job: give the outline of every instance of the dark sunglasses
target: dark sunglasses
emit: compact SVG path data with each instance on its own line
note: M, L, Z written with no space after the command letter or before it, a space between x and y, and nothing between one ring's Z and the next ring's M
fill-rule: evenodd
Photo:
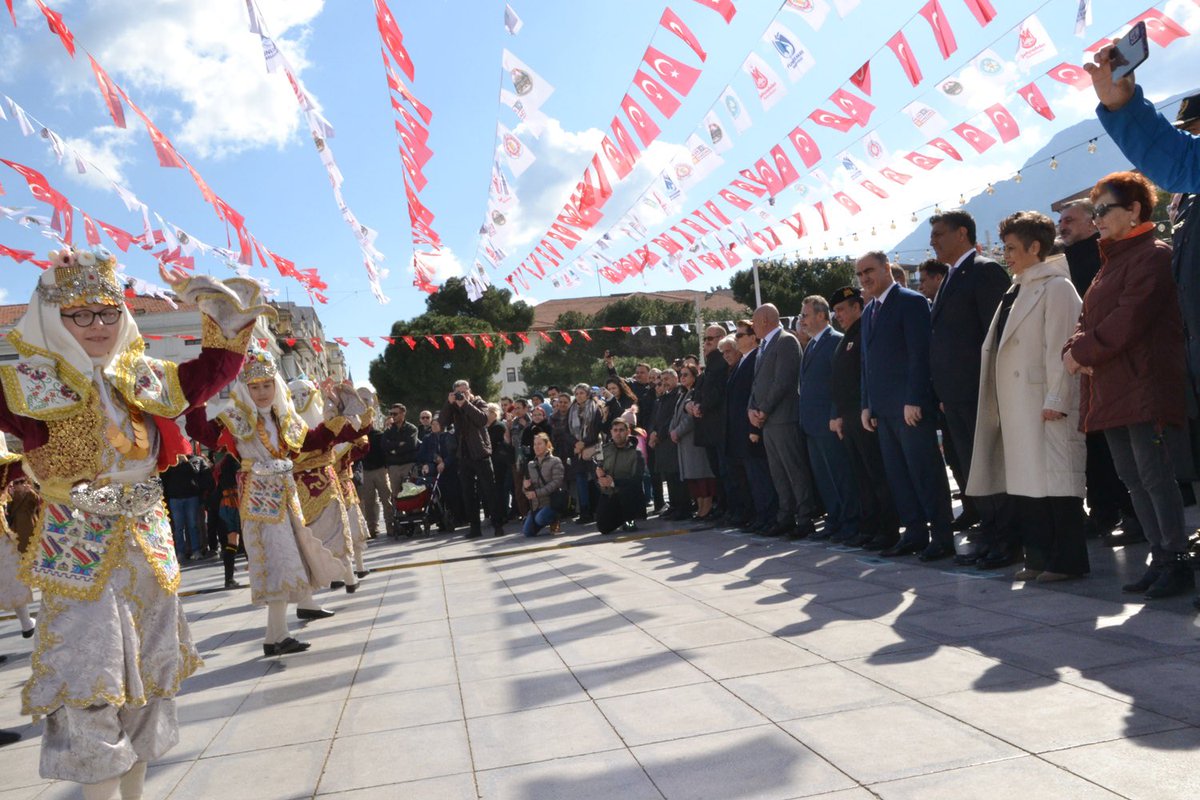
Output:
M1093 213L1093 218L1098 219L1105 217L1112 209L1119 208L1128 209L1129 205L1116 203L1114 204L1099 204L1095 206Z

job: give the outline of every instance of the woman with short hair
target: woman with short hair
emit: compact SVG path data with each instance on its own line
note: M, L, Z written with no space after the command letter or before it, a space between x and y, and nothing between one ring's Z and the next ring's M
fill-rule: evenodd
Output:
M543 527L554 526L559 516L559 510L554 507L554 496L563 489L565 481L565 471L562 461L553 454L553 445L547 433L539 432L532 437L533 456L526 464L526 476L523 482L523 490L529 502L530 510L525 520L523 532L526 537L536 537Z

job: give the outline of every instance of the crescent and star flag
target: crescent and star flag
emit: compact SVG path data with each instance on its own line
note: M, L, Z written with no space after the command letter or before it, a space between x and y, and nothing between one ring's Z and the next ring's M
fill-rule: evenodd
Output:
M629 122L643 145L647 147L653 143L660 133L660 129L652 118L633 98L626 94L621 102L621 106Z
M497 123L497 136L499 143L499 148L505 157L514 176L519 176L536 160L533 155L517 136L501 123Z
M874 105L844 89L838 89L829 99L851 117L860 125L865 128L869 122L871 114L875 109Z
M615 140L626 160L632 165L635 165L641 154L632 138L618 118L614 116L610 126Z
M911 180L911 176L907 174L899 172L891 167L886 167L880 170L880 174L892 181L900 185L906 184Z
M891 49L896 56L905 74L912 86L917 86L921 81L923 76L915 56L903 31L899 31L887 42L887 46Z
M791 185L800 179L800 176L794 165L785 153L781 144L777 144L770 150L770 155L774 162L776 170L785 188Z
M941 6L939 0L930 0L919 12L931 26L940 51L944 59L948 59L958 48L954 34Z
M1066 85L1073 86L1076 90L1084 91L1092 88L1091 76L1080 66L1066 63L1061 63L1047 72L1047 76Z
M667 6L660 19L660 25L678 36L698 57L702 62L706 61L707 54L691 30L671 8Z
M842 117L822 109L818 109L810 114L808 118L816 124L836 130L840 132L846 132L856 124L856 119L849 117Z
M506 3L504 13L504 26L510 35L517 35L520 31L524 23L510 4Z
M845 192L837 192L833 197L853 216L861 212L861 206Z
M731 116L735 128L739 134L745 133L752 125L752 121L739 96L732 87L727 87L720 97L720 103Z
M1033 66L1055 57L1058 53L1056 48L1048 33L1035 15L1031 15L1021 24L1018 35L1019 44L1016 56L1016 61L1020 69L1025 72L1030 71Z
M995 10L988 0L963 0L971 11L979 23L982 28L988 25L997 15Z
M858 87L860 91L867 95L871 95L872 86L870 61L868 61L853 74L850 78L851 83Z
M984 113L990 118L1003 143L1008 143L1020 135L1019 128L1013 115L1001 104L997 103L987 108Z
M934 139L930 140L928 144L940 150L953 159L957 161L964 161L958 150L951 145L945 138L939 137Z
M800 80L815 64L813 56L799 40L795 33L778 21L773 21L768 27L762 38L764 42L770 45L779 57L787 73L789 80L793 82Z
M942 159L924 155L913 151L903 157L908 160L919 168L926 170L931 170L941 163Z
M991 136L977 127L968 123L963 123L953 128L954 132L956 133L975 149L977 153L981 154L987 151L991 146L995 144L995 139Z
M402 84L398 90L401 95L417 112L421 118L427 125L431 123L432 115L432 111L422 103L405 87Z
M505 48L502 52L502 68L506 74L507 85L512 87L513 91L524 108L529 111L536 111L550 96L554 92L554 88L523 62Z
M131 100L123 91L122 96L125 102L143 122L151 139L152 143L161 166L171 168L183 168L185 164L168 138L157 128L149 117L137 106Z
M732 0L696 0L696 2L713 10L720 14L727 24L730 22L736 13L736 9Z
M59 37L64 47L73 58L75 50L74 41L72 33L63 21L61 14L48 8L42 0L34 0L45 17L50 31ZM12 4L8 1L8 6L11 14ZM16 22L14 14L13 19L15 26Z
M821 152L814 139L805 131L798 126L789 133L788 137L807 168L811 168L821 160Z
M385 47L394 60L410 81L415 80L413 63L403 44L403 36L389 8L384 0L375 0L377 26Z
M751 52L742 65L742 70L750 77L754 84L764 111L768 111L782 99L787 93L778 76L771 68L757 53Z
M60 192L53 188L43 174L36 170L13 161L0 158L0 163L6 164L24 178L33 197L38 200L52 206L57 213L61 214L65 222L65 229L62 234L65 242L72 242L72 231L73 211L69 200Z
M733 142L715 110L710 110L702 120L702 126L713 150L719 154L733 148Z
M110 114L116 126L120 128L126 128L123 106L121 102L119 90L100 65L89 55L89 61Z
M646 49L643 61L653 69L671 89L680 95L686 97L701 74L701 70L688 66L651 46Z
M618 180L623 180L632 170L633 166L608 135L606 135L602 138L601 145L602 150L616 174Z
M805 20L815 31L819 31L827 19L830 9L826 0L785 0L783 7L787 10L795 13Z
M638 86L646 96L665 117L671 118L680 106L680 101L676 98L652 77L639 68L634 77L634 84Z
M752 207L753 203L740 196L728 189L722 189L717 193L721 198L735 207L741 210L746 210Z
M1167 47L1176 40L1189 35L1188 31L1172 19L1164 15L1162 11L1153 8L1131 20L1130 25L1135 25L1139 22L1145 21L1147 36L1161 47Z
M1048 120L1054 120L1055 116L1046 99L1036 83L1031 83L1018 90L1018 94L1027 102L1034 111Z

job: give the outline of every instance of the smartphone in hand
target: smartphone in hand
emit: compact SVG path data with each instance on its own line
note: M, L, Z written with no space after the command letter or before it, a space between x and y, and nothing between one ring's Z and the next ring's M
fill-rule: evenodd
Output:
M1114 49L1110 55L1110 63L1112 67L1112 76L1115 83L1130 74L1148 58L1149 54L1145 20L1139 22L1123 37L1116 44Z

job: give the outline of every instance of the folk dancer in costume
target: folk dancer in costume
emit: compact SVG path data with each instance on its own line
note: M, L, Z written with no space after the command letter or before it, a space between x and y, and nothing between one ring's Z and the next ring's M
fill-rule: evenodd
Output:
M359 579L366 577L370 571L364 566L364 554L369 536L369 531L353 476L353 464L363 458L369 450L367 431L370 426L363 426L361 436L352 443L340 443L334 447L335 470L341 483L350 530L353 554L353 565L355 577ZM385 513L394 513L393 509L385 509Z
M201 665L176 593L180 575L158 474L190 451L174 419L201 404L239 373L255 319L270 307L248 307L228 283L159 268L162 278L183 301L198 304L203 317L200 357L180 365L148 357L136 322L127 309L115 257L101 247L93 251L64 249L50 253L51 268L42 273L24 316L8 337L20 359L0 366L0 428L22 439L25 469L42 494L43 505L34 539L21 565L21 578L42 594L30 677L22 692L23 713L45 718L40 776L81 783L85 800L107 800L120 788L122 798L140 798L147 764L179 741L174 698L182 681Z
M34 621L28 607L33 601L31 589L18 576L22 552L17 533L9 523L10 485L24 478L21 468L21 455L9 453L4 435L0 433L0 610L12 611L19 621L23 638L31 638L35 633Z
M350 442L327 448L303 452L293 461L294 474L305 522L342 566L338 579L332 582L330 588L345 588L347 593L354 593L358 587L358 579L352 561L354 550L354 530L348 518L348 506L343 484L334 467L340 455L337 448L350 448ZM346 417L339 411L348 410L355 414L368 411L351 388L340 387L343 394L349 397L349 402L340 401L335 394L327 405L320 389L309 379L295 379L288 384L297 413L310 429L319 428L327 418ZM364 423L351 425L363 436L371 421L368 412Z
M254 346L237 381L231 385L230 401L188 413L187 433L208 447L225 449L240 458L240 509L242 539L248 560L252 604L267 606L268 614L263 648L265 656L282 655L307 650L310 645L289 635L286 615L288 603L295 603L301 621L331 617L335 612L321 608L313 601L312 592L327 587L342 576L345 569L306 524L294 475L294 461L304 453L325 452L337 441L350 440L359 435L342 417L309 429L297 412L272 355Z

